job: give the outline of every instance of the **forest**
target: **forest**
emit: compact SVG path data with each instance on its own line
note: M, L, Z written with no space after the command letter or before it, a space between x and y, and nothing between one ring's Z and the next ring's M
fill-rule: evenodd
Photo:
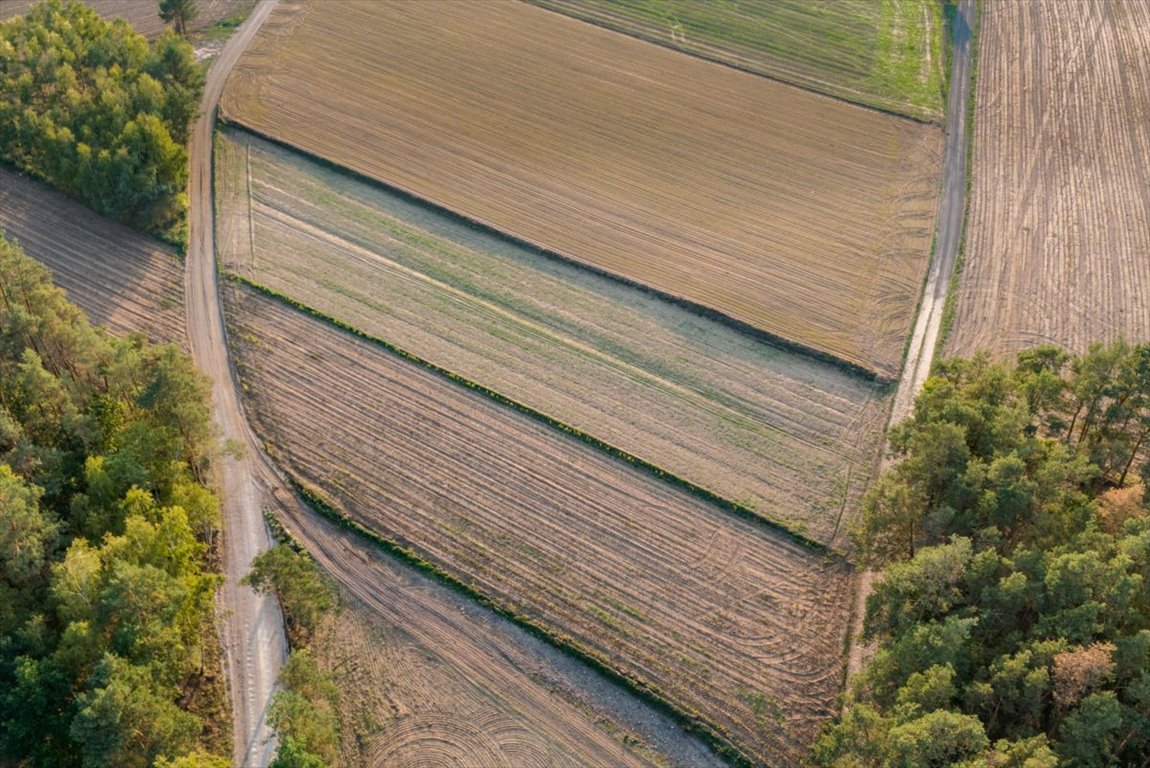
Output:
M867 602L864 636L878 645L874 658L855 680L844 719L825 731L814 752L819 766L1004 766L1088 768L1150 765L1150 464L1146 461L1150 424L1150 344L1131 346L1119 341L1074 357L1048 345L1020 353L1012 369L980 357L941 362L917 399L913 417L891 431L891 445L900 462L883 475L867 497L856 540L864 563L886 566Z
M210 753L226 754L226 700L219 679L219 652L212 610L218 578L206 559L218 526L217 500L204 484L215 445L204 379L186 356L173 346L153 346L140 337L117 339L92 326L52 283L49 272L0 234L0 753L20 765L41 766L216 768L229 762Z
M187 208L187 143L190 121L195 117L205 78L189 44L171 30L150 43L121 19L106 21L78 0L47 0L34 6L27 14L0 23L0 158L103 213L140 229L180 241Z

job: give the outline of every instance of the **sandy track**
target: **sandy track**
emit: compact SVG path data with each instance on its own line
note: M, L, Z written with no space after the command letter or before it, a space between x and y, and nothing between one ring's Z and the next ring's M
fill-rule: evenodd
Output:
M541 623L647 686L658 688L683 711L695 711L727 731L746 752L765 762L794 762L834 707L843 669L842 651L850 597L848 568L767 530L693 499L553 431L269 299L239 290L233 330L260 429L279 462L342 503L353 517L445 568L512 610Z
M182 266L174 250L119 223L97 215L83 205L0 164L0 226L10 239L18 242L28 254L51 269L54 283L65 290L70 301L77 304L94 324L104 326L114 334L144 333L152 342L171 342L187 348L184 320Z
M855 107L660 47L521 3L348 2L285 5L242 62L220 106L227 117L571 259L714 309L747 324L894 378L927 262L936 198L940 138L938 129Z
M1150 339L1150 116L1150 3L1145 0L1086 0L1074 3L1051 2L987 2L980 48L978 97L976 105L970 231L953 329L946 350L952 354L969 354L984 347L1003 357L1047 341L1081 351L1092 341Z
M455 593L402 566L370 544L300 508L292 500L284 505L286 526L357 601L370 615L349 619L366 625L325 641L338 683L362 716L370 712L378 727L361 731L358 748L343 755L347 764L371 767L465 765L516 768L532 766L597 765L641 766L650 764L638 744L626 747L603 727L612 719L623 722L633 735L645 740L660 758L685 767L723 765L699 740L685 736L671 720L651 712L643 703L552 647Z
M764 343L663 300L493 238L243 132L231 129L217 139L218 249L223 266L562 421L826 543L842 544L879 452L889 399L879 386L829 365Z
M240 584L254 556L269 546L270 540L262 515L264 496L257 482L257 472L271 472L263 463L240 406L230 362L216 280L212 191L212 144L216 105L225 80L238 57L275 6L275 0L263 0L226 44L208 72L199 117L192 130L189 154L189 240L185 277L187 328L192 355L212 383L212 411L221 438L249 447L246 456L226 454L216 463L216 487L220 495L224 534L223 638L233 712L234 738L233 765L256 768L269 764L278 744L264 717L287 649L277 601Z

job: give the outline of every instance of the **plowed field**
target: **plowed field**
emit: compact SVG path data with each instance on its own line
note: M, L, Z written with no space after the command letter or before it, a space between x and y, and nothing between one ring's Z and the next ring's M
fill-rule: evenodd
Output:
M241 131L229 131L217 139L217 237L224 267L492 389L824 542L841 544L879 452L883 418L889 402L877 386L832 366L766 344L658 298L488 236Z
M1071 3L1050 0L1030 2L986 2L982 7L978 84L973 143L973 183L964 266L948 352L962 355L987 347L1002 357L1047 341L1082 351L1091 341L1111 340L1122 334L1131 341L1150 339L1150 2L1143 0L1098 0Z
M529 0L538 5L655 42L830 95L925 119L942 119L946 58L943 48L944 27L942 4L936 0L832 0L826 3L809 0L728 0L721 2L687 0Z
M833 714L843 672L843 652L851 592L849 570L840 560L802 548L785 536L730 515L516 413L274 301L239 289L232 298L232 331L257 427L281 464L322 489L358 521L424 557L502 605L664 696L681 712L696 713L755 759L770 764L795 763L824 720Z
M684 768L718 768L723 764L699 739L683 734L676 724L553 647L397 562L363 539L312 514L289 514L284 524L352 596L347 609L327 619L312 649L339 686L343 765L358 768L401 768L405 766L475 766L479 768L550 768L554 766L680 766ZM632 715L643 721L631 727L626 721Z
M184 318L182 265L172 248L95 213L67 197L0 165L0 226L11 240L18 241L27 253L51 269L54 281L87 315L94 324L105 326L117 336L140 331L156 342L173 342L187 348Z
M939 129L849 105L644 42L526 4L506 2L356 2L282 4L237 66L220 105L224 116L567 258L680 298L780 337L890 377L896 373L924 274L936 207L940 138Z

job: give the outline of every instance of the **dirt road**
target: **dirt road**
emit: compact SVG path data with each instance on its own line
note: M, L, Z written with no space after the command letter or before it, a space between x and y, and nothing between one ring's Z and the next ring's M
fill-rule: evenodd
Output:
M888 424L888 429L910 415L914 399L928 376L932 365L943 313L961 238L965 204L968 134L968 110L973 55L971 43L975 0L959 0L952 28L952 68L947 106L943 190L931 266ZM871 591L875 572L865 571L860 573L855 605L851 647L848 659L848 682L860 669L870 654L858 639L862 631L866 600Z
M974 17L974 0L959 0L952 28L953 59L947 110L943 185L943 192L930 271L891 414L890 425L896 424L910 415L913 399L928 376L932 365L944 307L961 240L965 201L968 139L968 110L972 64L971 35L971 22Z
M426 582L421 588L423 599L389 603L379 599L397 588L381 561L372 566L371 550L318 518L295 498L251 431L238 396L237 380L229 359L214 254L212 150L215 107L227 75L240 54L277 2L264 0L221 53L211 69L191 147L190 236L186 276L187 324L193 355L213 382L213 406L222 437L244 446L244 458L224 457L218 481L224 499L226 576L222 598L225 620L225 645L235 721L235 766L267 766L277 747L264 717L286 649L278 605L238 584L255 554L270 545L261 507L275 504L299 541L345 586L388 620L399 621L411 632L426 632L437 642L471 642L477 646L469 661L499 678L525 667L544 671L549 685L568 691L592 710L613 719L640 734L673 765L717 765L721 762L695 737L621 687L473 603L457 598L444 588ZM450 612L485 625L483 636L457 616L445 627L442 605L454 598ZM516 655L522 666L506 666L509 657ZM357 556L344 557L355 547Z
M222 438L249 446L244 458L225 455L218 464L216 482L221 497L224 526L224 561L226 578L222 591L224 645L234 717L234 765L246 767L266 766L274 754L276 743L264 717L286 649L280 612L274 599L259 595L239 583L255 554L269 546L269 538L261 512L261 492L256 483L257 463L262 463L240 407L225 339L224 323L216 280L213 231L212 156L216 105L228 75L239 56L274 7L276 0L264 0L231 38L210 69L190 147L189 212L189 243L185 275L186 321L190 347L198 366L211 378L214 415Z

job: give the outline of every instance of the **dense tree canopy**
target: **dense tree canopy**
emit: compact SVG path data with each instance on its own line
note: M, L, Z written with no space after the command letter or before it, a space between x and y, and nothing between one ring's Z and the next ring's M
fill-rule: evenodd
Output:
M189 45L172 31L150 44L123 20L107 21L77 0L47 0L33 7L27 15L0 22L0 156L23 170L46 181L98 211L148 231L167 233L182 220L186 210L187 157L186 146L190 121L195 115L205 79Z
M199 674L217 577L205 569L203 538L217 522L216 500L196 479L206 468L212 442L204 382L186 357L171 347L153 347L140 338L117 340L95 330L50 282L48 272L0 236L0 754L30 766L141 767L184 757L194 766L202 727L201 719L176 705L181 693Z
M1095 346L1078 358L1046 346L1021 354L1012 370L982 358L944 362L919 396L913 418L893 430L890 442L902 461L881 479L866 501L858 543L865 560L888 564L866 607L865 636L878 642L877 654L857 679L844 721L829 728L815 749L817 763L830 766L1093 766L1150 764L1150 500L1135 480L1143 476L1150 423L1150 344Z
M159 16L164 22L173 24L175 31L181 35L186 35L189 23L195 19L198 13L195 0L159 0L158 11Z

